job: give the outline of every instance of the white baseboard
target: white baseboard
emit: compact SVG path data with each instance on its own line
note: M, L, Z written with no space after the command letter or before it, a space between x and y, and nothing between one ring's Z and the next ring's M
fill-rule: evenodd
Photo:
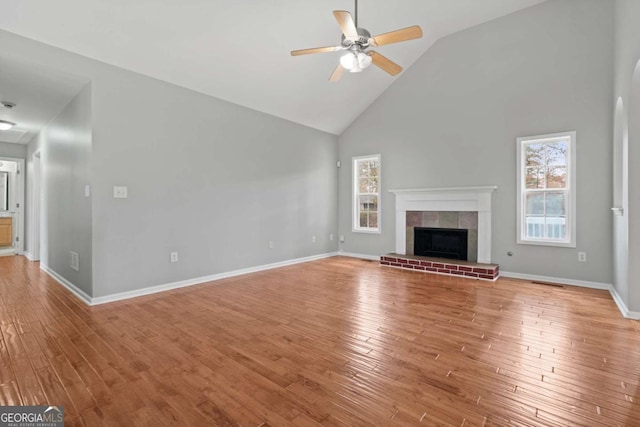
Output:
M26 251L25 251L21 253L23 254L22 255L26 257L29 261L33 261L33 257L31 253Z
M609 290L612 284L606 283L560 278L547 276L526 274L503 271L501 271L500 276L502 277L520 279L534 281L546 282L571 285L594 289Z
M48 274L59 283L66 288L80 299L85 303L92 306L92 298L87 294L72 283L44 264L42 262L40 265L40 269L44 271Z
M380 256L343 252L333 252L279 262L196 278L144 288L142 289L93 298L47 266L41 263L40 268L88 305L98 305L165 291L219 280L281 267L338 256L344 256L368 260L379 260ZM640 312L629 311L624 302L612 284L551 277L547 276L525 274L501 271L499 276L510 278L566 284L596 289L608 290L619 309L625 318L640 320ZM31 260L31 253L23 252L26 257Z
M17 252L12 248L7 248L5 249L0 249L0 256L13 256L17 254Z
M380 255L376 255L358 254L356 253L342 252L341 251L335 254L335 255L361 259L379 261L380 259Z
M145 288L126 292L91 298L89 304L92 305L98 305L117 301L161 292L195 285L219 280L232 277L258 272L281 267L302 263L323 259L336 256L337 252L333 252L290 260L232 271L169 283Z
M629 310L613 285L605 283L567 279L544 276L507 272L502 271L500 276L535 281L541 281L553 283L566 284L595 289L608 290L622 315L626 318L637 320L640 320L640 312L634 312Z
M629 310L621 297L613 285L610 285L609 291L614 301L625 318L636 320L640 320L640 312L635 312Z

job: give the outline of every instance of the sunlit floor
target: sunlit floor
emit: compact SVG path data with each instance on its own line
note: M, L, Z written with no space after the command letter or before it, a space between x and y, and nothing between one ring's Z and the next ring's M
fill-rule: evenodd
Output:
M608 292L570 287L554 287L502 279L494 283L379 267L378 263L339 257L287 267L90 308L22 257L0 257L0 405L63 404L67 426L81 425L272 426L419 425L640 426L638 383L640 375L640 337L637 322L622 318Z

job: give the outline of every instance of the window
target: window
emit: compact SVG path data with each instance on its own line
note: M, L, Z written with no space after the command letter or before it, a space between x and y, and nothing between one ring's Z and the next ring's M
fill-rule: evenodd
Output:
M367 232L380 233L380 155L371 155L373 156L354 157L353 160L354 211L353 216L353 231L358 232Z
M518 138L517 142L518 162L518 243L523 244L575 247L576 227L575 215L576 211L575 190L575 132L567 132L557 134Z

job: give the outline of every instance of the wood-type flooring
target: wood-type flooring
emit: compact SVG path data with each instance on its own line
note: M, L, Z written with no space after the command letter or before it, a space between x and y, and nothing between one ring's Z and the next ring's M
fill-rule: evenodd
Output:
M558 287L501 278L496 283L381 267L378 263L343 257L334 257L98 306L87 306L31 262L20 256L0 258L0 405L64 405L66 426L427 426L640 426L640 323L623 318L607 291L566 286Z

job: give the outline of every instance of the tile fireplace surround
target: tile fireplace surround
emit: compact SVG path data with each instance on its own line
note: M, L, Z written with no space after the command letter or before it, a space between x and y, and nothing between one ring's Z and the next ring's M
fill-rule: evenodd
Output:
M390 190L395 196L396 202L395 253L381 257L382 265L389 265L395 267L413 269L435 272L442 274L463 275L466 271L468 277L474 277L489 280L495 280L499 274L499 267L491 262L491 194L498 188L495 186L474 187L436 188ZM463 261L419 259L407 254L407 211L438 212L478 212L477 263L468 263ZM445 264L451 268L440 267L440 264ZM432 266L434 262L439 265L434 269Z

